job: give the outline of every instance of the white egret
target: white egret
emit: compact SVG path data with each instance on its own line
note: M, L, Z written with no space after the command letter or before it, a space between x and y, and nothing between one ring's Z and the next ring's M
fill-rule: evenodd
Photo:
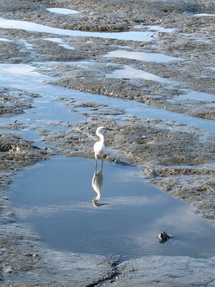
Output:
M105 129L103 126L99 126L101 127L98 127L96 131L96 135L101 139L95 143L94 146L94 151L96 162L96 168L97 166L97 161L98 157L102 157L102 167L103 165L103 157L105 150L104 139L104 135L100 132Z

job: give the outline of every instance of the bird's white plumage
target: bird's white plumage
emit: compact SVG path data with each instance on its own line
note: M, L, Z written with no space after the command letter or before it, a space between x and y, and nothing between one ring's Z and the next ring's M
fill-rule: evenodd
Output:
M100 207L108 204L106 203L101 203L99 202L101 198L101 189L103 182L103 174L101 169L99 170L94 172L93 178L92 181L92 186L97 195L95 198L93 198L92 202L95 208L96 207Z
M97 161L98 157L102 157L105 151L104 138L103 134L101 133L104 128L104 127L101 126L97 128L96 132L97 136L101 139L94 144L94 150L95 158Z

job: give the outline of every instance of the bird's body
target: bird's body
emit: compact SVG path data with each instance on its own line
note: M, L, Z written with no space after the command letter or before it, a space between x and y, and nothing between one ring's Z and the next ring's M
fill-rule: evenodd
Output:
M96 135L101 139L94 144L94 151L96 162L97 165L97 161L98 157L102 157L102 165L103 163L103 156L105 151L104 138L103 134L101 133L104 128L105 127L99 126L101 127L98 127L96 131Z
M99 141L95 143L94 146L95 159L96 159L97 161L98 157L102 157L105 151L105 144L104 146L103 142Z

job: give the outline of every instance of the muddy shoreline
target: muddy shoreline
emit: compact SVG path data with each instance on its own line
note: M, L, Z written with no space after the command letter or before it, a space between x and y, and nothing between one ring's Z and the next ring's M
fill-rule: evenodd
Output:
M95 140L95 130L98 125L105 125L111 129L107 134L108 152L105 160L121 163L133 164L139 167L150 182L160 186L162 190L192 205L195 211L214 223L215 216L215 143L215 129L207 131L183 124L173 121L154 119L147 115L141 118L127 114L123 108L99 104L93 101L82 101L75 98L58 97L56 101L61 103L73 112L83 116L84 121L57 123L67 128L59 131L50 129L55 123L50 123L50 128L36 125L34 129L43 139L44 147L39 147L36 142L24 139L18 132L28 128L27 124L14 118L34 108L35 101L41 94L26 91L25 87L17 88L2 86L0 90L0 117L9 119L1 123L0 144L1 169L0 212L0 285L5 286L76 286L124 286L148 284L152 286L159 281L161 285L165 282L166 286L192 286L192 284L214 286L215 279L213 273L214 259L179 258L174 271L169 271L174 257L146 257L120 262L119 258L109 258L79 254L68 254L51 250L43 246L29 226L16 224L16 215L5 193L16 172L39 161L48 160L52 155L77 156L93 158L92 147ZM0 17L32 22L62 29L97 32L148 31L148 26L152 26L153 35L146 41L126 41L94 37L80 37L60 36L71 49L65 48L56 41L60 35L16 29L0 28L1 37L0 64L30 64L42 74L50 77L49 83L71 89L112 97L132 100L165 110L208 120L215 120L214 51L214 16L203 16L204 13L215 14L214 1L142 1L114 1L76 1L72 3L68 1L17 1L0 2ZM134 58L110 57L108 53L119 50L127 53L142 51L146 53L163 54L173 58L166 62L146 61ZM112 76L117 71L128 70L128 66L135 72L145 71L160 78L153 80L146 78L138 78L126 73L121 76ZM56 7L79 10L75 15L64 15L50 12L46 9ZM202 266L205 266L204 283L197 275ZM157 264L161 260L166 262L166 270L161 270ZM148 276L141 268L142 263L148 268ZM156 277L149 271L152 266L156 271ZM183 276L178 274L178 270L186 270ZM194 273L187 282L187 277L190 272Z

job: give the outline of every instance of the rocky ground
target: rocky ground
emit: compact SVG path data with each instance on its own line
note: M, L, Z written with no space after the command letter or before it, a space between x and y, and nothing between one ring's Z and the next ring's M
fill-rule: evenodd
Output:
M215 217L215 171L214 162L215 156L214 129L209 132L172 121L155 120L148 115L144 118L127 115L121 107L116 107L61 97L55 100L63 103L66 107L84 116L86 120L78 123L66 122L68 129L61 131L54 131L37 126L38 132L50 147L38 148L36 143L27 141L15 132L23 129L26 124L15 120L1 125L0 144L0 182L0 285L6 286L84 286L215 286L214 268L215 258L207 259L150 256L121 262L114 258L57 252L44 247L28 226L24 226L16 223L16 215L5 193L14 173L39 161L47 160L51 155L93 157L92 146L95 140L95 128L102 124L112 129L106 133L108 150L106 160L138 165L149 181L160 186L162 190L187 202L205 217L213 221ZM214 75L214 16L194 16L194 14L215 13L214 1L122 1L74 1L21 1L0 1L0 17L23 20L58 28L88 31L113 32L146 30L147 26L161 26L166 29L159 32L154 28L154 34L149 41L127 41L89 37L62 37L66 44L70 45L76 49L66 49L55 42L46 39L50 37L59 38L50 34L13 29L0 28L1 37L1 64L29 63L34 65L42 73L52 77L51 83L73 89L112 97L129 99L166 110L211 120L215 120ZM34 106L34 100L41 95L10 87L0 87L0 115L9 117L22 113ZM143 51L147 53L163 54L176 58L169 62L157 62L106 56L109 52L120 49L127 52L136 51ZM128 66L137 71L144 71L160 77L161 81L154 81L129 77L115 78L106 77L117 69L121 70ZM72 16L51 13L46 9L56 7L79 10L80 13ZM185 96L190 91L195 91L196 97L190 98ZM198 99L199 93L205 93L205 98ZM167 28L174 29L170 33Z

